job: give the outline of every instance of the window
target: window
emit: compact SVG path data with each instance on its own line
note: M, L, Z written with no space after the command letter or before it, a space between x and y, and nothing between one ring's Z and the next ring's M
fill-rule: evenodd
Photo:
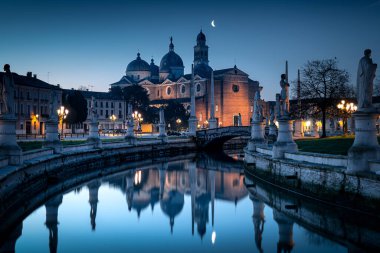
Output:
M95 107L99 106L98 105L96 100L95 103Z
M103 110L100 110L100 115L103 116Z
M114 113L112 109L111 111L111 115L115 114Z
M35 115L39 113L37 113L37 108L34 104L33 108L33 112Z
M201 85L199 84L197 84L196 89L197 92L200 92L201 90Z
M186 87L187 86L183 85L181 87L181 92L183 95L186 91Z
M215 105L215 111L218 112L218 105Z
M106 108L108 108L108 102L106 102L105 106L106 104Z
M157 90L157 97L159 97L159 90Z
M167 87L166 91L167 95L170 95L171 93L171 87Z
M109 117L108 112L108 110L106 110L105 113L105 117L108 118Z
M236 93L239 91L239 86L235 84L232 86L232 89L235 94Z
M30 105L27 105L27 115L30 115L30 107L31 109Z
M100 107L103 108L103 102L100 102Z
M114 108L114 104L115 103L111 102L111 108Z
M119 108L122 108L122 104L123 103L119 102Z

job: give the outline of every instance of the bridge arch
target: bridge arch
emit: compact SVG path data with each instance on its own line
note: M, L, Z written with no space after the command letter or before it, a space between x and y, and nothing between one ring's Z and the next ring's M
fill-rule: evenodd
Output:
M198 147L205 149L209 149L213 148L218 149L222 149L224 143L229 140L236 137L243 136L251 136L251 126L228 126L230 127L225 127L210 129L196 131L196 135L197 143Z

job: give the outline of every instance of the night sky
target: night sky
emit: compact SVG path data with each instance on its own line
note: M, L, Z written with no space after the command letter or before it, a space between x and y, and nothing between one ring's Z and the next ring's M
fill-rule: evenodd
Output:
M285 70L285 60L289 60L289 69L290 81L296 78L297 70L309 60L318 59L337 58L341 67L349 71L353 84L356 77L357 64L365 48L371 48L373 61L380 64L380 0L341 1L335 0L282 1L278 0L266 1L239 1L205 1L159 1L129 0L88 1L82 0L38 1L0 0L0 17L2 25L0 40L0 64L10 63L13 72L25 75L27 71L32 71L42 80L68 88L78 88L81 84L97 91L107 91L110 83L116 82L124 75L127 64L135 58L138 50L142 58L150 63L152 55L158 66L163 55L168 51L169 37L173 36L175 50L183 59L185 66L185 73L189 73L193 58L193 49L197 35L202 28L208 40L210 66L215 69L231 67L235 64L263 86L263 99L274 100L274 94L280 90L279 85L280 75ZM209 23L215 19L216 28L212 28Z

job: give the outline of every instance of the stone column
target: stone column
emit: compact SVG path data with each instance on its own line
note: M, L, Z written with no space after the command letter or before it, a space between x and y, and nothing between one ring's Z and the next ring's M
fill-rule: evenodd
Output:
M87 140L87 142L88 142L94 145L94 148L101 148L102 144L99 134L99 130L98 127L99 123L98 121L91 121L89 125L89 136Z
M16 118L12 115L1 115L0 120L0 154L8 157L8 165L19 165L23 163L23 158L21 149L17 143L16 138Z
M279 240L277 246L277 252L291 252L294 246L293 233L293 226L294 222L289 218L285 215L274 209L273 214L274 220L276 221L278 225L279 235Z
M127 132L125 138L125 139L128 143L133 145L136 143L136 139L134 133L134 120L132 116L132 106L129 102L128 106L127 119Z
M45 124L46 129L45 134L45 140L43 146L44 147L54 148L54 153L61 153L62 151L62 144L59 138L58 130L58 126L59 122L58 121L55 117L51 117Z
M284 158L284 153L287 152L297 152L298 150L297 144L294 142L292 134L293 121L291 120L287 117L283 117L280 119L278 119L279 127L277 141L274 143L273 148L273 158Z
M254 109L251 126L251 138L248 143L247 147L249 151L255 151L256 147L256 146L260 145L265 144L265 123L262 116L260 104L259 103L261 99L260 94L261 89L260 89L256 92L254 100Z
M296 121L295 119L294 126L295 128L294 133L294 137L298 138L302 138L304 135L302 127L302 120L298 119Z
M215 108L214 85L214 74L212 70L211 73L211 86L210 91L211 95L210 112L210 117L208 121L209 123L209 127L210 129L217 128L217 121L215 117Z
M191 97L191 110L189 120L188 119L189 125L189 135L192 136L196 136L197 125L198 121L196 117L195 99L195 95L194 72L193 64L192 66L192 73L190 89Z
M159 114L159 136L157 137L161 138L162 141L165 142L167 141L167 135L165 129L165 124L164 111L163 107L160 107Z

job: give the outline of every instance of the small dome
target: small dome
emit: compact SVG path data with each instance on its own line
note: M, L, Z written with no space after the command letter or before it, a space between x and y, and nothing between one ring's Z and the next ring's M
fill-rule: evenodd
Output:
M148 63L145 61L141 59L140 54L139 52L137 55L137 58L128 64L126 71L128 72L131 71L150 71L150 67Z
M197 42L203 41L204 43L206 41L206 37L204 33L203 34L202 29L199 34L197 36Z
M171 67L179 67L183 68L184 66L183 62L180 56L174 52L174 46L172 42L172 38L170 38L169 52L165 55L163 57L161 60L160 65L160 71L165 72L169 72Z
M154 64L154 61L152 57L150 67L151 76L158 76L159 74L159 68L158 66Z

